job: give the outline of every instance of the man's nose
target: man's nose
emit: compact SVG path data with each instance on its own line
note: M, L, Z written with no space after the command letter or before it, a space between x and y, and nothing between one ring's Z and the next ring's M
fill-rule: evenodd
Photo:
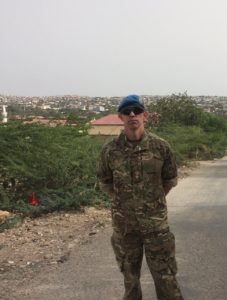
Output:
M129 115L130 116L135 116L135 114L132 110Z

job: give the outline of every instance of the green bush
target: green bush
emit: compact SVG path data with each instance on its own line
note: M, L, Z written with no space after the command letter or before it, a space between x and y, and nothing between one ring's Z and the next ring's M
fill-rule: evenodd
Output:
M107 195L96 189L96 164L103 143L108 139L104 137L92 137L87 135L87 125L72 127L68 126L52 128L40 125L25 125L17 123L0 124L0 209L18 211L24 214L37 215L50 211L79 209L83 205L109 205L109 199ZM209 159L224 156L227 143L227 121L222 118L202 111L185 95L173 96L169 98L164 98L160 103L154 104L149 108L152 112L157 111L160 116L159 122L147 122L147 129L166 139L171 145L175 153L178 165L190 159ZM34 206L28 205L28 197L34 192L38 199L40 205Z
M20 211L24 213L32 212L36 214L49 211L65 209L77 209L82 205L88 205L95 202L99 198L105 199L104 195L95 191L96 177L95 169L97 160L103 141L88 136L86 132L86 128L59 127L53 128L37 125L8 124L0 127L0 137L1 141L0 148L0 209L7 209ZM35 207L28 206L28 197L34 191L39 200L39 206Z
M181 94L177 95L173 95L168 97L164 97L156 103L151 104L147 109L152 112L151 117L155 116L155 123L151 118L148 122L147 127L170 142L175 152L178 164L180 164L186 160L191 159L210 159L223 156L227 145L227 120L220 116L205 112L200 108L196 104L190 97L185 94Z
M177 95L173 94L173 95L166 97L161 98L157 103L151 103L148 107L148 111L154 112L154 111L160 115L160 123L165 125L169 123L177 124L181 124L187 126L200 126L205 114L201 108L197 107L195 102L186 94L181 94Z
M198 160L211 159L221 157L225 154L225 150L227 143L227 138L226 133L221 131L217 132L207 132L200 127L194 126L180 126L176 124L169 124L168 127L163 127L153 128L153 132L165 139L170 143L176 156L177 164L180 165L188 160L194 159Z

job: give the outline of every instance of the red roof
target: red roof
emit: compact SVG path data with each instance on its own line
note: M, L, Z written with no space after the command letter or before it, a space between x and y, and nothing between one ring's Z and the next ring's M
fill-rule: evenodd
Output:
M122 125L124 124L118 116L117 114L111 114L109 115L96 120L90 122L92 126L93 125Z

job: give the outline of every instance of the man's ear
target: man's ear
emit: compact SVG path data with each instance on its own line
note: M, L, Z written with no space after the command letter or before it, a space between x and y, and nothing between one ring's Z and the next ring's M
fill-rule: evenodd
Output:
M120 113L118 113L118 116L123 122L122 118L122 114Z
M144 121L146 122L148 120L149 116L149 112L146 111L143 113L144 117Z

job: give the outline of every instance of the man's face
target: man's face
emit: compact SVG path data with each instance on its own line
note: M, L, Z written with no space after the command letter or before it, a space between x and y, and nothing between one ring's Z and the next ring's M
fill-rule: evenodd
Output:
M144 127L144 124L148 117L148 112L144 112L144 111L136 107L126 107L126 108L122 110L119 114L119 118L124 122L124 127L131 130L137 130L138 128L142 126Z

